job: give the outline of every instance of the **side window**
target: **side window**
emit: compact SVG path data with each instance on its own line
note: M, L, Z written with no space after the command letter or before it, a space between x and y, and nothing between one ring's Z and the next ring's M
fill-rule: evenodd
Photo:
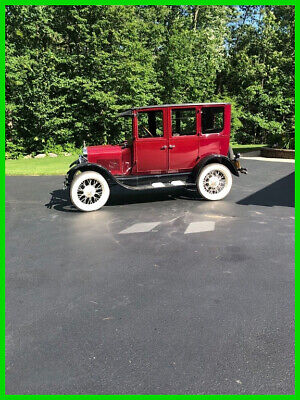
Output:
M201 118L202 132L203 134L216 133L220 133L224 128L224 108L222 107L204 107L206 108L202 108Z
M163 137L163 113L160 109L159 111L139 112L138 115L138 137L141 138L148 138Z
M197 134L196 125L196 110L193 108L190 108L186 109L173 109L172 112L172 136L176 136L195 135Z

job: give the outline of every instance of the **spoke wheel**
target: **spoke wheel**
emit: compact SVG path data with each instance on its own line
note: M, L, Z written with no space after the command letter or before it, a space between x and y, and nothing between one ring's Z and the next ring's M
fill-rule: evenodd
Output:
M198 177L196 182L198 190L202 197L208 200L220 200L226 197L231 190L232 182L232 178L231 173L227 167L222 164L214 163L215 164L210 164L204 167Z
M70 195L72 203L81 211L94 211L100 209L107 201L109 197L110 192L108 184L104 177L100 174L94 171L87 171L80 174L74 178L71 186Z
M102 194L102 186L100 182L98 180L94 179L85 179L79 186L77 190L77 194L80 201L86 204L93 204L95 203L101 198Z
M210 172L204 177L204 189L210 194L216 194L221 192L224 188L226 183L226 179L224 174L220 171L216 170L214 170Z

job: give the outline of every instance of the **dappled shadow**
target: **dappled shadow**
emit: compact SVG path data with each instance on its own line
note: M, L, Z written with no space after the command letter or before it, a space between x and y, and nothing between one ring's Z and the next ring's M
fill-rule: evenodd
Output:
M177 188L149 190L137 191L125 189L119 186L112 186L110 197L105 207L117 206L119 205L143 203L157 202L174 200L177 198L195 198L195 192L191 193L187 190L183 188ZM47 208L65 212L80 212L72 204L69 197L69 190L57 189L59 190L54 190L50 193L51 197L49 202L45 206Z
M276 206L295 207L295 174L294 172L284 177L249 196L237 202L237 204L244 205L251 205L270 206L268 207Z

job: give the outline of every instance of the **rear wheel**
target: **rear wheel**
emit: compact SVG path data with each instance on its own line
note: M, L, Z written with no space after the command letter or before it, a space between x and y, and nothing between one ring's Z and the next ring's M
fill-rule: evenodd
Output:
M104 206L108 199L110 194L109 186L106 180L102 175L97 172L93 171L88 171L81 173L75 177L71 185L70 192L70 197L72 202L75 207L82 211L86 211L88 212L97 210Z
M222 164L217 163L213 163L205 166L200 173L197 179L196 183L198 191L205 199L213 201L220 200L226 197L231 190L232 182L232 176L230 171L227 167Z

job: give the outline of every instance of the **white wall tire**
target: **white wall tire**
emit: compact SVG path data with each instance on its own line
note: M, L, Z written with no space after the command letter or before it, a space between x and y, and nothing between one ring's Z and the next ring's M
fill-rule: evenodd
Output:
M205 166L201 171L196 181L197 189L201 196L208 200L215 201L224 199L230 191L232 186L232 176L230 171L225 165L218 163L213 163Z
M86 171L81 173L74 178L70 188L70 197L73 204L79 210L88 212L95 211L99 209L105 205L109 197L110 193L110 189L108 184L106 180L102 175L97 172L93 171Z

